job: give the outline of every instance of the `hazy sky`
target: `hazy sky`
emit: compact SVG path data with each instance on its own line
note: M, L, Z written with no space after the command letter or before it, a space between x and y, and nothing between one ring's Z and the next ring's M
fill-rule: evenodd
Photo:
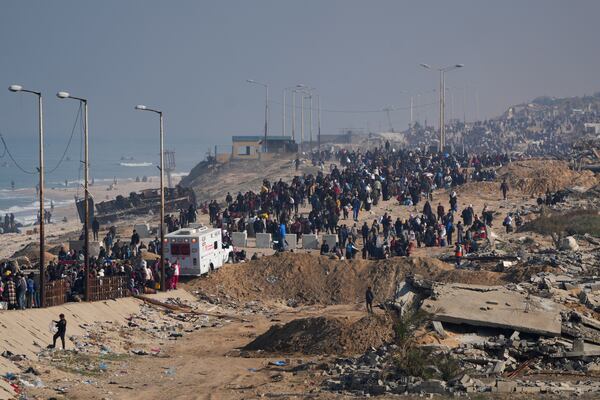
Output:
M324 110L378 110L388 106L408 107L409 99L402 91L417 93L436 89L439 76L418 66L422 62L437 65L464 63L466 68L448 73L447 84L454 89L454 115L462 117L465 85L467 120L476 118L475 93L479 93L480 117L496 116L509 106L541 95L564 96L589 94L600 90L599 1L343 1L125 1L2 1L0 5L0 87L15 83L44 92L47 139L64 141L69 135L77 103L55 99L56 90L67 90L90 101L90 133L97 140L114 141L116 147L129 145L134 152L136 142L156 133L156 118L133 110L134 105L142 103L165 110L167 142L180 144L187 137L191 146L229 143L231 135L262 134L264 91L245 82L248 78L269 82L272 102L282 103L282 88L300 83L315 87L321 95ZM29 135L36 130L34 97L16 95L3 88L0 92L0 129L6 136ZM384 113L322 113L323 133L336 133L343 127L386 129L387 121ZM281 105L271 104L271 134L281 134ZM408 111L391 113L396 129L408 126ZM438 125L436 106L421 109L418 116ZM421 103L434 101L435 92L420 97Z

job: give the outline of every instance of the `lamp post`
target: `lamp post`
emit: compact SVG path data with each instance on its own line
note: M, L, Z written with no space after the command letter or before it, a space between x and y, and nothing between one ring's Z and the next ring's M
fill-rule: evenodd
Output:
M165 238L164 229L165 209L164 186L164 152L163 148L164 142L164 131L163 112L155 109L149 108L144 105L137 105L134 109L141 111L147 111L155 113L159 115L159 121L160 125L159 129L160 139L160 193L161 197L160 214L160 268L161 272L160 283L160 287L161 291L166 291L166 281L164 255Z
M45 307L45 229L44 190L44 147L43 124L43 111L42 96L41 92L25 89L19 85L11 85L8 89L12 92L22 92L34 94L38 97L38 111L39 145L39 165L38 169L39 175L39 179L40 227L39 231L40 237L39 268L40 280L39 278L40 303L37 307Z
M457 64L438 68L434 68L427 64L421 63L420 66L426 69L439 71L440 77L440 85L439 89L440 95L440 136L439 151L441 152L445 145L445 123L444 119L445 105L445 73L450 71L456 69L464 67L464 64Z
M321 155L320 151L321 141L321 112L320 99L320 95L318 94L316 95L317 101L317 109L318 129L318 133L317 131L318 139L318 143L319 161L321 161Z
M284 88L282 92L283 96L282 128L282 132L283 136L286 136L286 95L287 91L292 90L292 113L291 120L292 118L291 125L291 136L292 140L295 140L295 90L299 88L303 88L305 85L300 84L290 87Z
M89 278L89 227L90 223L89 218L89 187L88 183L89 177L89 158L88 135L88 103L87 99L73 96L67 92L61 91L57 93L57 97L63 99L71 99L79 101L84 106L84 190L84 269L85 276L84 281L84 297L85 301L90 301Z
M309 116L310 126L309 131L310 133L309 146L310 144L309 151L312 151L313 128L312 103L312 93L314 89L303 85L298 85L295 91L301 94L301 146L303 151L304 133L304 108L305 100L309 98Z
M264 136L264 144L263 148L265 153L268 151L268 142L267 144L268 128L269 109L268 106L268 85L267 83L259 82L254 80L248 79L247 82L253 84L260 85L264 87L265 87L265 113Z

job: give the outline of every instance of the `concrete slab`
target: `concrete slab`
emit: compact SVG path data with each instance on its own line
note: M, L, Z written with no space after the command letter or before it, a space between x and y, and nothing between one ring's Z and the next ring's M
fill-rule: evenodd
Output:
M99 255L100 247L100 242L91 240L89 242L89 251L90 257L96 257ZM82 240L70 240L69 243L69 249L77 251L83 250L84 245L84 241Z
M297 235L295 234L288 234L290 233L286 234L287 249L291 250L292 249L296 249L297 247Z
M514 330L548 336L561 336L561 318L560 313L562 306L550 300L524 294L499 286L487 287L483 292L481 286L462 284L435 286L435 296L425 300L422 306L425 311L434 314L434 320L457 324L462 324Z
M337 235L331 234L323 234L322 237L322 242L320 243L326 243L328 244L330 249L332 249L336 244L338 240L338 239Z
M316 250L320 249L320 244L318 236L313 234L304 234L302 237L302 248L305 249L316 249Z
M247 247L247 232L232 232L231 234L232 242L235 247Z
M143 224L134 224L133 229L139 234L140 238L147 238L151 237L150 234L150 228L149 224L145 223Z
M272 247L272 243L271 234L269 233L257 233L256 236L256 248L270 248Z

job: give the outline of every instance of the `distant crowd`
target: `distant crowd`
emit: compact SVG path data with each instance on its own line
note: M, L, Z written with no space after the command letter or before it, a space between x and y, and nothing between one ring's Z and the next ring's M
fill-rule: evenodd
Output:
M410 255L416 246L459 246L464 253L478 249L476 239L487 236L486 227L493 224L493 212L486 207L478 215L470 204L459 210L459 200L455 188L471 180L481 181L495 178L490 168L510 162L507 154L483 154L471 156L464 154L430 153L417 150L396 150L387 142L385 146L366 151L323 151L313 155L313 163L322 167L316 175L308 174L294 177L290 183L280 180L273 183L265 180L258 192L250 191L233 195L228 193L223 204L213 200L206 207L212 225L231 231L249 231L253 233L270 233L279 249L285 249L287 245L285 238L289 232L297 235L326 233L337 235L338 240L334 246L324 243L320 253L353 259L360 253L363 258L381 258ZM372 209L382 201L392 199L405 206L422 206L421 213L412 215L406 220L395 219L385 213L359 225L359 220L364 213L372 214ZM437 189L445 189L448 194L446 207L439 200L436 206L432 205L432 192ZM498 190L506 195L508 187L505 181ZM508 216L502 223L513 224L512 216ZM329 163L329 172L324 171Z

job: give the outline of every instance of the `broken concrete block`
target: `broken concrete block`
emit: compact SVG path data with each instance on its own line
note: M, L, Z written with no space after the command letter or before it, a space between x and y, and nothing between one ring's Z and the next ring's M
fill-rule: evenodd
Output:
M149 224L145 223L143 224L134 224L133 229L137 232L141 239L142 238L147 238L151 237Z
M319 240L317 235L313 234L304 234L302 237L302 248L305 249L316 249L316 250L320 249L320 245Z
M297 235L295 234L288 234L290 233L286 234L285 239L287 243L286 248L289 249L296 249L297 247Z
M576 239L572 236L568 236L566 237L561 239L559 244L559 248L560 250L571 251L577 251L579 250L579 246L577 243Z
M422 382L415 387L415 392L421 392L430 393L443 394L447 392L447 387L446 382L441 380L431 379Z
M423 310L434 314L435 320L457 324L465 324L473 326L481 326L515 330L547 336L561 336L561 314L562 306L549 299L528 295L524 293L510 290L505 287L494 286L486 287L484 292L479 285L455 284L435 286L435 295L425 300L422 306ZM495 301L504 306L488 310L487 301Z
M512 381L505 381L497 380L496 383L495 391L499 393L512 393L516 391L517 387L517 383Z
M232 232L231 235L233 246L238 247L247 247L247 232Z
M323 234L322 237L322 243L327 243L330 249L331 249L336 245L337 241L337 235L331 234Z
M271 248L272 243L271 234L269 233L257 233L256 236L256 248Z

